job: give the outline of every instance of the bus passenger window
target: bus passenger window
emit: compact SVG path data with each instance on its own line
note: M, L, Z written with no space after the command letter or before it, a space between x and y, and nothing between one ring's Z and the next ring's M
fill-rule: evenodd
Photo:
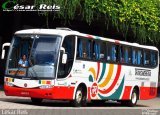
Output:
M116 49L114 44L112 47L112 61L116 61Z
M137 58L138 60L137 59L137 64L140 65L142 64L142 51L140 50L138 50Z
M106 46L105 42L101 42L103 43L100 43L100 58L101 60L105 60L106 59L106 55L105 50Z
M150 52L148 51L144 51L144 62L143 62L145 66L151 65L150 64Z
M92 53L92 49L91 51L92 47L91 48L92 44L92 41L91 40L87 40L87 45L86 43L87 49L87 58L90 59L92 58L92 54L91 56ZM85 46L85 45L84 44L84 46Z
M82 55L83 58L87 58L88 54L87 56L87 46L86 48L87 44L87 40L84 40L83 38L82 43L82 48L83 50L82 51L83 55L82 53L83 57Z
M122 51L123 49L122 53L122 57L121 61L125 63L131 63L132 57L131 53L132 55L131 48L129 47L123 47Z
M151 66L153 66L153 67L157 65L157 53L154 51L149 52L151 53Z
M78 57L82 58L83 54L82 56L82 40L80 39L78 39L77 48L77 57Z
M94 43L94 54L93 54L95 58L95 59L99 60L100 58L100 44L95 42Z
M106 46L107 51L106 49L107 57L107 61L111 61L112 51L112 46L111 45L107 43L107 48Z
M125 48L122 46L120 46L120 62L122 63L126 63L126 61L124 57L125 55L124 50L125 52Z
M119 62L119 46L117 45L112 45L112 61L117 62Z
M133 49L132 52L132 64L137 64L137 53L136 49Z

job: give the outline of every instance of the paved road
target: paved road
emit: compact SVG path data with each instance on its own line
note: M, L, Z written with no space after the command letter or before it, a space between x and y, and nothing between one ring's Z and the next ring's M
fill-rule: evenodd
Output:
M98 105L91 103L88 104L87 107L83 107L77 108L71 106L69 102L48 100L44 100L42 104L36 105L32 104L30 100L30 98L18 97L8 97L4 95L4 92L0 91L0 107L1 111L0 114L6 115L8 111L6 112L5 109L16 109L17 114L22 113L20 114L27 112L27 115L30 113L32 114L37 113L44 115L44 114L48 115L49 114L55 113L55 115L59 114L64 115L62 114L75 115L73 114L80 115L85 114L90 115L94 114L99 115L122 115L120 114L125 115L129 114L132 115L146 115L148 114L143 114L141 113L145 113L147 109L147 113L149 112L153 112L154 114L152 115L160 115L160 97L155 98L155 99L139 101L136 107L127 107L123 106L116 102L110 101L105 103L101 105ZM17 111L17 109L21 109ZM14 111L10 111L8 112L12 112Z

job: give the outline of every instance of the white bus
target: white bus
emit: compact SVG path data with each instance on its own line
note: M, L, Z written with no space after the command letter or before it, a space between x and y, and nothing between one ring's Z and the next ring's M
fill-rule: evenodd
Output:
M154 98L157 96L158 77L159 64L158 51L157 47L141 45L135 43L131 43L85 34L65 28L58 28L56 29L36 29L22 30L15 33L11 45L8 57L5 78L5 95L10 96L31 97L32 102L39 103L44 99L63 100L70 100L74 106L85 106L87 102L91 101L96 102L104 102L108 100L115 100L129 106L135 106L138 100L144 100ZM26 55L29 65L28 67L20 67L18 62L22 55Z

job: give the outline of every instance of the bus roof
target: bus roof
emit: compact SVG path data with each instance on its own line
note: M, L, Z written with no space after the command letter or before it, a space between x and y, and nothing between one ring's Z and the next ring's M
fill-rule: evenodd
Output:
M129 46L133 46L137 47L142 48L150 49L158 51L158 49L157 48L153 46L141 45L137 43L131 43L124 41L117 40L103 37L92 35L81 33L77 31L74 31L68 28L58 28L54 29L32 29L22 30L15 32L15 35L20 34L41 34L45 35L43 34L48 35L61 35L63 37L69 35L75 35L88 38L90 39L94 39L106 41L118 44L128 45Z

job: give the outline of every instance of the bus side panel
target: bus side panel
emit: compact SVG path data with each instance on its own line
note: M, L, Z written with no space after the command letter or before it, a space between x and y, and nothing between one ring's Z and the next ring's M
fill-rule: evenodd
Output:
M140 100L144 100L154 98L157 96L157 88L155 87L140 87Z
M130 99L131 92L132 88L132 86L125 86L122 98L122 100L126 100Z

